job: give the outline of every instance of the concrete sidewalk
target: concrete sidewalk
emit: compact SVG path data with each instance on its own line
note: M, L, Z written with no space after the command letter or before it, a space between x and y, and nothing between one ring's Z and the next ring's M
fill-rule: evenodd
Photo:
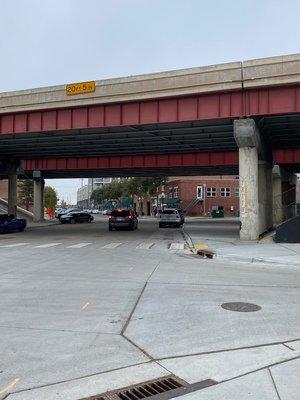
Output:
M238 229L237 220L233 219L229 219L220 221L206 220L204 226L208 226L207 233L201 227L202 221L198 219L193 222L189 221L184 225L184 236L190 247L195 251L200 248L207 248L213 250L216 254L216 259L222 260L227 259L231 261L250 263L260 263L260 264L295 267L300 267L300 243L291 244L285 243L275 243L270 239L269 241L251 242L241 241L238 236ZM219 223L225 226L220 234L219 230Z

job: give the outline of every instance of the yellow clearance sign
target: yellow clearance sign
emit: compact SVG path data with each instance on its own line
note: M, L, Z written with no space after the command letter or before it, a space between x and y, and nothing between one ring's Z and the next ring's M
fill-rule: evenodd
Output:
M96 84L95 86L95 81L87 81L89 82L84 82L74 83L66 85L66 94L69 95L74 95L86 93L95 92Z

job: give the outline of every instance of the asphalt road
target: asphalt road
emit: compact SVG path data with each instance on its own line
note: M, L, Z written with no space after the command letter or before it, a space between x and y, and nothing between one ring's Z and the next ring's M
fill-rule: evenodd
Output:
M203 377L203 366L195 366L188 357L210 354L218 356L244 350L246 355L235 358L243 362L244 368L248 365L248 372L258 368L258 354L263 365L291 358L297 354L282 344L292 342L300 337L299 312L299 271L295 269L275 269L235 263L208 261L195 258L186 250L175 251L168 249L171 243L184 243L180 229L159 229L156 220L141 220L138 231L108 231L106 218L96 216L96 221L90 224L62 225L29 228L23 233L0 236L0 281L1 289L0 336L0 397L10 393L8 400L62 399L73 400L101 393L100 377L125 369L121 376L108 379L104 385L107 390L121 382L132 383L137 379L150 379L173 372L190 382ZM262 307L260 311L252 313L231 312L222 308L221 303L237 301L254 303ZM230 238L236 234L236 221L219 222L220 235ZM204 221L190 221L190 229L217 231L217 224L213 227ZM231 377L237 374L232 360L223 360L224 368ZM206 377L211 378L213 374L209 368ZM247 352L256 349L255 357ZM185 367L178 363L186 360ZM271 345L277 348L271 351Z

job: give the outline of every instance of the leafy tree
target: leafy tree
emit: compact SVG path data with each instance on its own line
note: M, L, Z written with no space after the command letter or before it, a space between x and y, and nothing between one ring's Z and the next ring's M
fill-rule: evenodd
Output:
M106 201L118 201L123 198L136 196L140 196L140 197L148 195L152 196L156 194L158 187L164 184L166 178L160 177L153 177L149 178L131 178L125 179L119 182L113 182L110 184L94 190L91 196L91 200L95 203L100 204Z
M50 186L46 186L44 191L45 199L45 207L50 209L54 209L56 206L58 202L58 196L56 191L55 190L55 189Z
M18 185L18 194L19 202L21 206L25 207L26 210L29 210L30 206L34 205L33 204L33 194L34 188L33 190L34 185L33 180L29 179L25 179L27 180L21 180Z

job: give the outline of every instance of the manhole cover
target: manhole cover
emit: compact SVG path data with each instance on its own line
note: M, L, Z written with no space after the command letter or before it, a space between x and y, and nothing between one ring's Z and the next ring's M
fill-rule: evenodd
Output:
M232 311L241 312L252 312L259 311L261 308L261 306L255 304L242 302L231 302L227 303L224 303L220 306L224 309Z

